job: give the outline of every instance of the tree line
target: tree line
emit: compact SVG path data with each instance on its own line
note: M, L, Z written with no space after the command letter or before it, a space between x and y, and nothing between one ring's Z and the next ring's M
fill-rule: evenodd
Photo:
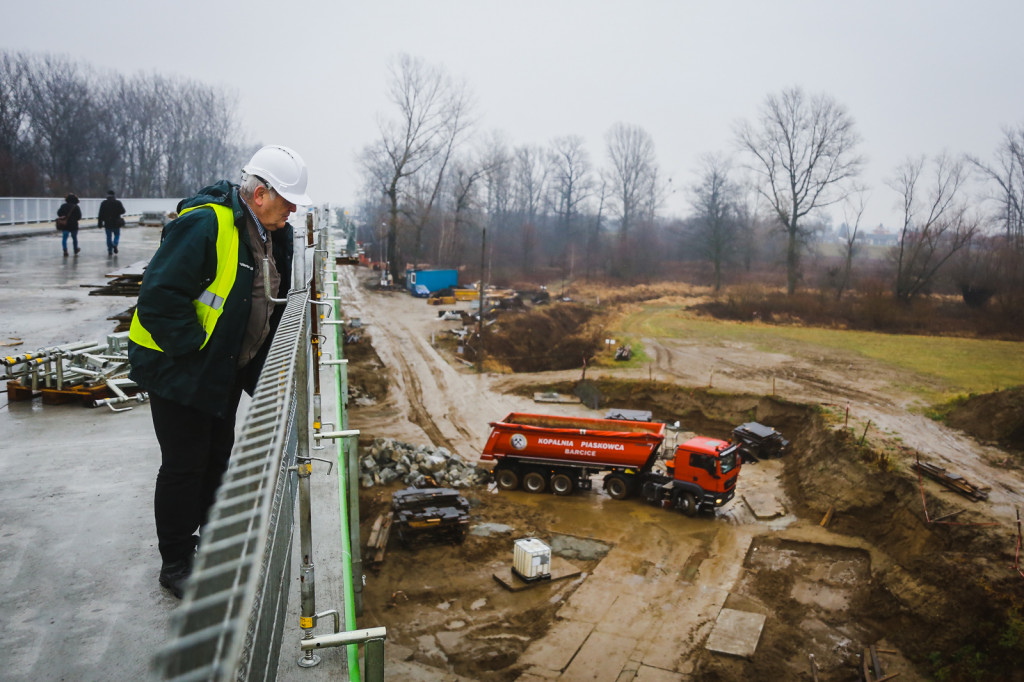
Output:
M102 196L112 188L122 197L182 197L209 183L211 178L233 177L258 145L245 143L238 119L237 95L192 80L142 73L132 76L98 71L64 56L0 51L0 193L9 196L62 196L70 191L81 196Z
M859 181L864 164L854 117L835 98L794 87L766 95L755 117L736 123L734 150L704 153L694 183L676 188L661 172L652 136L640 126L619 122L608 127L601 161L596 163L581 136L555 136L547 146L514 145L499 133L480 131L470 86L453 78L445 69L403 54L391 63L388 91L392 109L377 116L379 136L360 153L364 182L357 212L364 229L360 236L398 278L405 264L422 263L458 267L500 279L604 277L633 282L663 277L684 278L718 288L752 274L779 273L788 294L807 287L832 290L837 299L869 280L882 282L902 302L933 291L961 293L969 304L981 305L994 296L1020 298L1024 281L1024 126L1007 129L991 160L946 153L933 158L911 157L890 172L885 188L867 188ZM894 245L869 259L861 218L869 200L898 205L901 218ZM807 256L838 214L843 218L832 254ZM691 212L681 218L663 215L664 200L673 191L687 192Z

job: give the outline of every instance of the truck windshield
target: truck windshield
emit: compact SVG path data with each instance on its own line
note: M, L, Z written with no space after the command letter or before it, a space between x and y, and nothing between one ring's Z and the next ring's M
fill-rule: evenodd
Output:
M734 446L721 452L719 456L719 462L721 474L726 474L736 467L738 447Z

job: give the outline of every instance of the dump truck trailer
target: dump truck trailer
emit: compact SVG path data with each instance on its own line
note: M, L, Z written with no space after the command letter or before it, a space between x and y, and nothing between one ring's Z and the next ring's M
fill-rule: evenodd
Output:
M690 514L720 506L733 498L740 465L737 445L699 436L679 445L664 465L659 463L660 448L665 438L665 423L512 413L499 422L491 423L492 430L482 454L482 460L495 462L492 472L498 487L503 490L514 490L521 486L528 492L539 493L549 490L557 495L569 495L575 490L590 490L593 474L604 473L604 489L613 499L624 499L639 493L652 504L668 505Z

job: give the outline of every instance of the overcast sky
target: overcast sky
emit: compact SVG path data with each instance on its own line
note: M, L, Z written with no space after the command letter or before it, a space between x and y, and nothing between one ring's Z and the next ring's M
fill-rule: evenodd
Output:
M1024 55L1020 40L1024 9L1022 0L859 0L852 2L777 0L634 0L628 3L597 0L427 0L174 2L37 0L4 3L0 48L65 54L101 69L179 75L234 89L239 94L241 120L251 142L288 144L304 156L310 170L310 193L316 202L354 204L361 184L357 153L377 136L376 116L395 112L385 97L389 63L402 52L443 67L468 83L478 104L478 132L501 131L511 144L547 144L554 136L583 135L594 164L605 164L605 133L617 121L641 126L652 136L662 174L677 188L667 206L669 213L686 212L686 190L693 182L702 152L735 152L735 125L739 119L754 119L766 95L797 84L810 93L826 92L848 108L863 139L861 150L867 161L863 179L873 190L864 221L870 225L895 221L895 194L882 183L909 154L968 153L991 159L1005 125L1024 125L1024 86L1019 82Z

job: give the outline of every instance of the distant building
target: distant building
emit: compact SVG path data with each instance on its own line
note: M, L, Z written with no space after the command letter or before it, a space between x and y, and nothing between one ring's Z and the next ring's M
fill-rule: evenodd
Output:
M863 234L863 241L869 245L885 247L897 245L898 240L896 233L886 231L883 225L879 224L875 230Z

